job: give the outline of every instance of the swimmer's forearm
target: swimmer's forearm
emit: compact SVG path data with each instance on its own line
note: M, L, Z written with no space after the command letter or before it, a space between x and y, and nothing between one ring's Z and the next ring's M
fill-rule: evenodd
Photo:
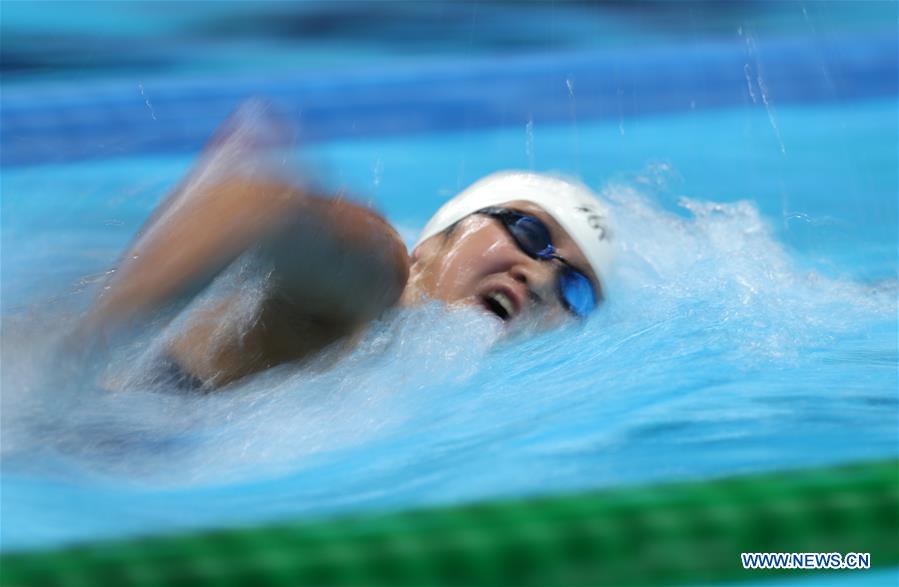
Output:
M104 326L115 326L139 317L199 289L250 246L302 215L308 203L304 195L294 187L281 184L233 179L227 182L201 188L168 216L159 219L142 234L124 256L112 279L102 293L90 315L89 321Z
M350 202L315 196L296 187L280 183L234 179L193 192L177 208L171 207L142 234L128 252L86 322L90 329L105 330L122 326L198 290L238 256L251 247L257 247L261 262L270 265L272 286L269 293L283 310L272 315L283 323L276 329L270 328L263 338L283 338L290 330L297 336L313 336L307 331L310 322L339 333L350 333L397 302L408 277L408 260L403 243L391 226L375 212Z

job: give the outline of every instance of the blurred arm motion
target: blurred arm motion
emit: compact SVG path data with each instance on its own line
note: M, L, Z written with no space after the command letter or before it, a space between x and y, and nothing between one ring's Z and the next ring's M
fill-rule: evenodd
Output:
M248 250L270 276L253 320L242 328L227 328L242 301L238 291L227 293L187 315L184 327L169 345L169 355L184 371L211 386L219 386L283 362L305 358L326 346L359 330L398 301L408 277L408 260L403 243L391 226L374 211L344 200L324 198L268 172L258 154L284 145L283 134L261 105L252 102L240 109L214 138L187 179L158 208L123 257L113 277L89 313L86 324L97 333L115 331L146 318L175 301L191 298L242 254Z

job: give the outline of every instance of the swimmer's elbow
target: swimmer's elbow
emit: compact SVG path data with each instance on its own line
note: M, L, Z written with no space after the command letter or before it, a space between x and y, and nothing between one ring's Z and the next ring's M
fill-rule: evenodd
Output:
M309 212L299 223L266 248L265 254L275 265L275 279L279 293L316 318L358 324L377 318L385 310L398 303L409 275L409 261L405 247L398 233L383 217L366 207L346 201L312 197Z

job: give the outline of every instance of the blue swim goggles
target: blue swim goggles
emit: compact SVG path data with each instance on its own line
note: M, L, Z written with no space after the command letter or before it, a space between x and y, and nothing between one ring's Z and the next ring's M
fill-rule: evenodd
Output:
M515 241L518 247L531 258L548 261L557 260L561 265L558 272L558 293L564 307L577 317L585 317L596 307L598 297L592 283L586 275L557 254L551 240L550 232L546 225L536 217L509 209L497 207L490 207L474 212L499 220Z

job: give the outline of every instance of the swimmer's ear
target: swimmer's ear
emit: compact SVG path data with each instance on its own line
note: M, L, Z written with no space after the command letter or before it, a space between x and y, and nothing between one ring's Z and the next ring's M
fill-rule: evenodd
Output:
M427 262L437 254L438 254L442 241L441 234L437 234L418 244L412 251L410 256L413 263L422 262Z
M440 248L451 238L459 225L462 221L460 220L453 223L448 227L436 234L428 238L413 249L411 257L412 262L422 260L423 256L427 256L428 259L435 254L439 252ZM418 250L422 247L425 247L420 251Z

